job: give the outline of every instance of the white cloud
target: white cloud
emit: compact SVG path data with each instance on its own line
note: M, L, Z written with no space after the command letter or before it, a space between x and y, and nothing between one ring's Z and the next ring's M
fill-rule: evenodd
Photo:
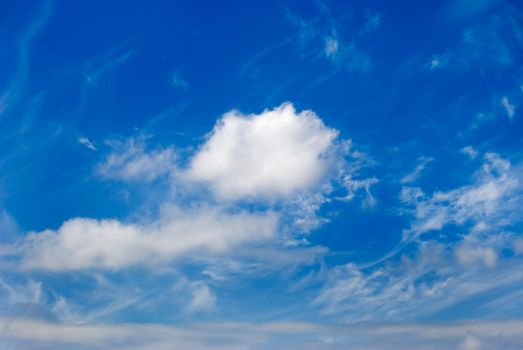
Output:
M339 44L338 40L335 39L331 37L327 37L326 39L325 37L325 42L324 53L326 57L330 58L336 56L337 52L338 52Z
M176 154L173 148L160 149L147 151L143 140L130 139L126 142L111 142L110 144L115 149L106 158L104 162L97 167L97 171L103 178L129 181L138 181L149 182L169 173L175 169Z
M79 137L78 139L78 143L79 143L87 148L91 150L96 151L97 149L93 142L91 141L86 137Z
M480 350L481 348L481 341L475 337L469 334L465 339L462 345L461 349L464 350Z
M471 159L475 159L478 155L479 153L471 146L467 146L461 149L461 153L462 153L466 155Z
M29 303L33 304L37 304L40 302L42 295L42 282L37 282L31 279L24 285L12 285L0 278L0 291L4 290L7 294L7 300L12 304L25 304Z
M171 291L175 293L177 302L181 307L185 314L189 315L194 313L211 312L216 310L217 298L210 287L204 281L190 281L185 277L181 276Z
M469 221L476 222L488 220L494 224L499 225L504 223L503 216L512 209L513 195L518 186L518 181L510 171L510 163L493 153L487 153L484 158L484 162L481 168L475 175L475 180L473 184L464 186L447 192L438 191L428 196L418 188L406 187L402 189L401 197L403 202L415 205L412 213L416 218L410 230L406 231L407 235L413 234L415 236L431 230L438 230L450 223L461 225Z
M216 302L217 298L208 286L200 283L194 286L192 293L192 298L189 305L187 307L190 311L194 312L203 311L208 311L213 310L216 306Z
M512 120L515 114L516 107L515 105L510 103L509 99L505 96L501 98L501 104L505 111L509 119Z
M483 299L479 304L490 298L504 298L504 294L523 282L523 274L513 269L514 264L521 264L517 234L506 232L514 224L520 222L522 216L519 212L521 197L517 171L512 170L510 163L493 153L487 153L480 168L474 175L470 184L446 191L437 191L430 195L416 187L403 187L400 198L403 203L414 206L405 212L413 216L411 228L406 231L399 245L383 257L360 266L351 263L332 269L327 277L327 283L315 300L314 305L321 306L325 313L344 313L347 322L397 320L415 320L443 312L452 313L450 308L481 293ZM455 239L452 234L439 244L432 235L429 241L424 241L424 232L439 230L450 224L459 227L459 236ZM498 311L485 308L484 312L491 316ZM507 251L512 251L514 256L502 254ZM403 256L398 256L400 251L404 251Z
M205 143L190 161L190 166L186 174L188 179L208 184L220 199L258 198L267 199L279 199L288 197L301 191L311 190L320 185L329 171L333 168L337 156L335 142L338 132L325 126L319 117L314 112L307 110L298 114L291 103L286 103L272 110L266 110L258 115L244 115L237 111L226 113L210 133Z
M76 218L67 221L57 230L48 230L41 232L28 234L19 247L23 257L19 267L23 269L48 270L71 270L92 268L115 269L137 264L150 265L168 262L183 256L198 260L198 254L212 255L226 253L241 244L266 240L275 237L277 218L274 213L252 214L244 212L229 213L221 209L203 206L186 209L173 207L165 208L158 222L144 225L123 223L116 220L101 220Z
M449 54L442 54L438 55L432 55L429 59L425 64L425 68L432 70L438 68L440 68L446 66L449 62L450 58Z
M464 245L457 248L456 255L461 263L465 265L472 265L478 263L482 263L488 267L494 267L496 264L498 259L498 255L496 251L491 247L477 247Z
M426 167L433 159L429 157L420 157L420 162L415 168L412 172L404 176L400 179L400 183L405 184L414 182L419 178Z
M182 257L203 261L221 255L232 254L236 256L251 243L256 243L280 255L289 250L289 257L296 253L292 249L310 244L302 237L326 221L318 213L323 203L337 199L351 200L359 191L366 192L365 205L373 206L376 201L369 189L378 180L374 178L362 179L358 171L368 162L365 155L352 149L350 141L339 140L337 131L326 126L313 111L296 112L292 104L288 103L256 115L243 115L236 111L226 113L213 129L202 146L189 158L187 167L178 167L173 147L148 150L143 138L109 143L113 150L96 169L99 175L108 179L149 182L162 177L170 177L176 181L165 183L166 187L176 186L178 196L158 205L160 213L152 214L142 221L136 218L131 222L107 219L74 218L65 222L57 229L29 233L18 245L21 269L34 270L120 269L133 265L164 265ZM264 208L239 210L237 201L243 198L269 206ZM216 196L208 201L199 197L201 188L211 190ZM191 207L187 209L187 199L194 201L194 193L199 200ZM209 302L212 298L202 289L200 295ZM349 193L344 197L335 197L344 189ZM241 256L247 260L253 257Z

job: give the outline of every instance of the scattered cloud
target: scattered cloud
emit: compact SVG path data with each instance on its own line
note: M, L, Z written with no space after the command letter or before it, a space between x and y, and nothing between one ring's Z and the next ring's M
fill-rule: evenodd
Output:
M444 192L439 190L429 196L418 187L403 187L400 200L407 205L414 205L414 209L409 209L405 212L413 217L411 228L404 232L403 241L391 253L372 263L359 265L350 263L333 268L327 278L327 283L313 303L329 314L343 314L348 322L385 320L396 321L433 317L441 312L453 312L452 308L463 301L479 295L484 297L476 302L480 305L507 293L523 281L523 275L509 267L520 263L518 234L510 232L509 228L521 221L521 215L517 210L522 199L519 188L518 173L513 171L508 161L493 153L486 153L483 158L481 168L474 174L472 184L467 185ZM431 236L424 240L424 234L433 231L439 231L448 224L459 228L460 235L439 240ZM492 307L484 310L492 316Z
M5 113L18 102L23 92L24 87L28 78L31 59L31 49L33 42L38 35L43 31L53 12L54 6L53 1L46 1L42 7L36 19L26 28L17 44L17 50L16 67L13 71L13 75L10 83L6 89L0 93L0 116Z
M515 114L516 108L516 106L515 105L510 103L509 99L505 96L501 98L501 104L505 111L509 119L512 120Z
M475 183L446 192L438 191L429 196L418 188L404 187L401 194L401 199L404 203L414 205L412 213L416 219L411 228L404 233L410 238L412 234L415 237L432 230L439 230L444 226L450 223L461 225L470 221L476 222L488 220L489 224L500 226L506 221L500 220L513 209L515 192L518 187L518 180L510 171L510 163L492 152L484 155L484 161L482 167L475 175Z
M114 179L114 180L150 182L155 180L160 177L171 173L175 167L177 157L173 148L158 149L149 151L147 150L143 139L135 139L131 138L125 142L112 141L108 144L114 149L106 158L104 162L99 165L96 170L99 175L107 179Z
M93 151L96 151L97 149L93 142L86 137L79 137L78 139L78 143Z
M375 11L368 9L364 12L365 22L363 26L360 31L360 34L363 34L377 30L380 26L382 22L383 16L379 13Z
M330 37L326 37L325 40L325 45L324 52L325 56L330 57L328 58L335 57L337 53L339 48L339 44L338 40L335 39Z
M442 54L440 55L432 55L429 59L425 64L425 68L431 70L439 68L441 68L447 65L451 57L447 54Z
M404 176L400 179L400 183L404 184L411 183L415 182L421 175L422 173L426 168L429 163L432 162L433 158L427 157L421 157L419 163L414 170L410 173Z
M144 138L107 142L112 150L96 168L96 172L103 178L128 182L150 182L163 177L173 180L160 184L170 190L170 186L181 187L175 198L163 198L155 207L160 208L159 213L135 216L133 222L111 219L73 218L63 223L59 228L29 233L18 244L19 268L27 270L44 270L59 271L97 269L117 270L133 266L165 266L183 257L198 261L200 256L205 260L230 254L250 260L242 253L242 249L266 249L266 255L287 253L298 260L309 259L299 256L295 250L310 244L302 237L328 220L319 215L321 205L332 200L351 200L359 193L364 192L363 206L373 207L376 202L369 189L378 179L362 177L359 172L367 162L365 154L354 150L351 142L339 139L337 131L326 126L314 112L308 110L298 113L292 104L286 103L272 110L267 110L257 115L244 115L237 111L227 112L217 123L202 145L188 156L185 168L177 165L177 155L172 147L148 150ZM209 290L202 288L197 294L194 308L201 304L211 304L213 298ZM216 198L195 200L202 189L194 184L199 184L213 192ZM241 199L263 205L258 208L241 208ZM94 146L87 138L82 143L87 147ZM282 264L288 264L287 260L281 258Z
M478 157L479 152L475 150L472 146L465 146L465 147L461 149L461 153L462 153L468 156L470 159L474 159Z
M374 31L380 26L382 19L381 14L367 9L363 13L363 24L349 33L346 29L347 23L344 23L344 19L337 19L336 16L324 16L331 11L324 2L320 9L320 15L309 20L304 18L287 8L285 13L287 20L298 30L297 39L300 55L305 58L313 51L313 58L323 57L327 59L334 65L337 70L345 69L349 71L367 71L371 64L371 60L368 54L363 51L357 43L361 40L368 34Z

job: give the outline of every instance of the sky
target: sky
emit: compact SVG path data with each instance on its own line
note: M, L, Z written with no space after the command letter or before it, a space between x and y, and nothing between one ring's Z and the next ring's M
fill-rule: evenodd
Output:
M306 0L250 1L6 1L0 12L0 348L10 350L236 349L467 350L523 349L523 3L511 0L377 1Z

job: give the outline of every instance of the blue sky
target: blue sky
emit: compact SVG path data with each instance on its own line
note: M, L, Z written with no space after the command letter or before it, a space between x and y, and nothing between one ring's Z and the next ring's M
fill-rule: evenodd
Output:
M293 1L157 2L105 1L75 2L45 1L3 3L0 17L0 346L5 349L467 349L523 349L523 68L523 7L516 1L491 0L405 1Z

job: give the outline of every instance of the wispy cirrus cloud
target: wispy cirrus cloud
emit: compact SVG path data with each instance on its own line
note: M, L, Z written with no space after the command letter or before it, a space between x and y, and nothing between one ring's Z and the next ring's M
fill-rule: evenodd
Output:
M5 113L18 102L21 97L25 85L29 76L31 56L30 58L32 44L35 39L43 30L52 14L54 6L53 1L46 1L42 7L36 18L22 33L17 43L17 53L16 66L10 83L0 95L0 116Z
M103 178L117 180L144 182L151 182L164 175L168 175L175 169L177 156L172 146L164 149L146 150L145 140L132 138L124 142L116 140L110 141L108 145L112 148L111 152L102 163L97 166L96 172Z
M285 10L286 19L298 30L297 41L298 49L303 58L309 55L315 59L322 57L328 60L338 69L352 71L367 71L371 64L371 60L369 56L358 44L365 36L377 30L381 24L382 20L381 14L367 9L362 15L363 20L361 25L355 28L352 32L348 33L344 29L343 36L340 29L346 27L346 18L338 18L338 14L330 10L327 4L319 5L320 10L320 14L310 20L303 17L287 8Z
M82 145L88 149L94 151L98 150L97 149L93 142L86 137L79 137L78 139L78 143Z
M509 291L523 283L523 272L512 267L520 263L521 258L517 250L518 234L509 229L522 220L521 214L517 211L522 198L519 183L520 175L508 161L493 153L486 153L479 170L474 174L472 183L446 192L439 191L428 196L418 187L402 187L401 200L408 206L414 206L404 212L412 218L411 227L404 232L403 240L395 250L373 263L359 265L352 263L333 268L327 284L313 304L319 306L327 313L343 313L349 322L384 320L404 320L436 317L442 313L449 314L465 300L473 298L478 305L485 305L498 298L511 298ZM460 229L457 238L448 233L446 237L425 236L452 225ZM477 316L497 313L494 309L488 308Z
M427 197L421 189L413 187L404 187L401 194L401 200L408 205L414 205L413 214L416 219L411 228L405 232L406 237L412 234L416 237L431 230L440 230L444 225L451 224L462 225L469 222L476 224L483 222L496 226L503 225L507 221L499 219L512 212L519 197L518 191L519 183L518 178L510 170L511 164L506 160L493 153L487 153L484 157L484 161L481 167L474 176L474 183L448 192L436 192Z

